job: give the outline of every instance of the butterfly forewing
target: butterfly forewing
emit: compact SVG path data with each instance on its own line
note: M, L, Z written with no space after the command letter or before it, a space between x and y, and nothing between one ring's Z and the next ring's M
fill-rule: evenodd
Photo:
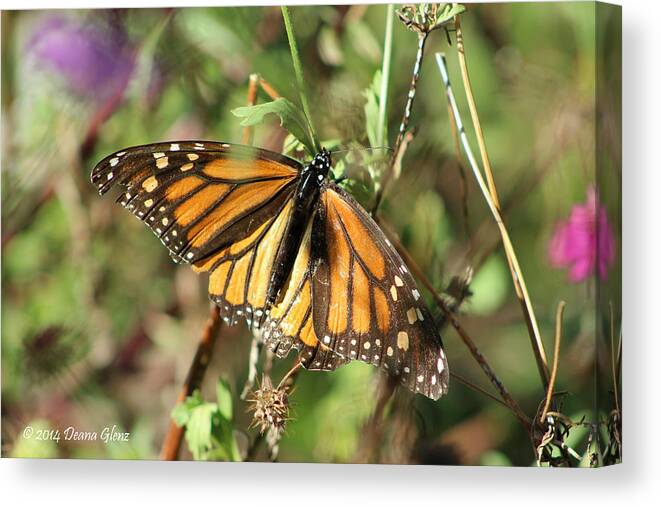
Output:
M252 234L267 221L275 216L290 198L302 167L297 161L272 152L224 143L201 141L186 141L140 146L123 150L107 157L96 166L92 173L92 182L103 195L116 183L126 190L119 196L118 201L149 226L170 251L175 259L184 262L196 262Z
M378 365L399 378L411 390L436 399L447 391L449 372L440 336L411 275L400 257L374 221L351 197L334 184L330 184L322 194L314 221L312 236L312 253L314 265L312 270L313 318L314 329L322 345L345 358Z

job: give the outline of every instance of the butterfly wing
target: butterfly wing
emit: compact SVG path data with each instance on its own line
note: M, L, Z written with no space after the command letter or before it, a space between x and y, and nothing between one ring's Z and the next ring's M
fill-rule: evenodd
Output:
M332 182L322 192L314 219L311 236L313 329L321 344L346 360L359 360L382 367L392 375L398 376L409 389L436 400L448 390L449 371L440 336L430 313L422 300L413 278L401 258L378 226L356 201Z
M285 357L292 349L301 351L300 360L307 369L316 370L332 370L349 361L319 342L313 326L312 289L312 272L313 266L311 254L312 219L308 224L290 276L280 299L273 307L269 309L260 332L263 342L279 357Z
M98 164L92 172L92 181L103 195L116 183L126 190L117 200L149 226L169 250L175 261L192 263L196 272L209 272L209 296L220 308L222 317L231 325L244 315L249 324L260 321L265 312L266 294L278 247L282 241L286 223L292 208L291 199L301 167L298 162L273 152L223 143L186 141L171 143L162 143L131 148L109 156Z
M224 143L185 141L186 142L160 143L130 148L108 156L93 169L91 179L102 195L116 184L126 190L117 200L151 228L178 261L195 263L251 235L282 208L293 192L301 167L297 161L273 152Z

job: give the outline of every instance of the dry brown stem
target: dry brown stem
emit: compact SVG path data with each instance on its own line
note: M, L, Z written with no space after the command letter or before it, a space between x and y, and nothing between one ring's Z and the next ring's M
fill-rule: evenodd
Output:
M186 398L192 394L194 390L200 387L212 355L213 349L217 339L221 326L220 309L212 302L211 307L210 315L199 341L196 352L190 367L185 381L179 393L176 404L183 402ZM177 460L184 432L184 427L177 426L173 420L170 420L167 433L162 445L160 456L160 460Z

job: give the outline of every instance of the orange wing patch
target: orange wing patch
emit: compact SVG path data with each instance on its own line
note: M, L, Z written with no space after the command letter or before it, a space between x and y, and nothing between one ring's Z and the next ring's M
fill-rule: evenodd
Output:
M250 252L242 257L237 261L234 264L231 276L225 294L225 299L230 305L240 307L244 305L245 301L245 295L247 290L246 283L250 262L252 258L253 252Z
M339 222L336 220L329 220L326 230L327 238L329 245L329 256L336 261L330 265L330 279L333 289L330 293L330 297L328 305L327 326L335 333L341 333L345 331L347 326L347 314L345 305L348 299L349 276L351 257L348 243L340 227L338 227ZM332 208L332 212L337 217L336 211Z
M226 261L216 268L210 276L209 283L209 293L211 297L220 297L224 294L227 283L227 277L232 264L230 261Z
M176 201L191 193L203 184L205 182L201 178L194 176L190 176L174 182L165 192L165 197L170 201Z
M319 343L313 328L311 315L308 315L306 322L299 334L299 338L306 346L311 347L316 347L318 343Z
M265 304L269 281L279 246L284 234L288 218L291 212L291 202L288 202L283 210L275 220L262 240L260 248L256 250L252 274L250 281L249 300L251 305L255 308L263 307Z
M189 199L181 203L174 211L174 219L183 227L189 225L205 213L223 196L229 192L231 186L224 184L214 184L206 187L197 192Z
M333 217L338 217L351 238L352 245L359 257L373 275L380 280L385 276L385 260L383 254L377 245L374 239L359 217L351 207L336 193L332 192L325 192L324 196L327 200L327 204L328 209L332 209ZM328 227L337 227L337 224L331 220L331 222L336 224Z
M358 263L354 263L352 286L352 298L353 304L351 308L352 320L351 327L353 333L364 334L369 332L371 323L370 302L370 288L369 281L365 273Z
M213 178L231 181L235 181L265 178L290 178L296 176L297 172L290 167L270 160L244 160L228 158L219 158L207 164L203 170L204 174Z
M387 299L383 291L377 287L374 287L375 313L376 313L377 325L379 329L382 333L386 333L390 326L390 313Z
M204 244L218 231L223 228L229 223L235 221L240 217L249 214L253 209L258 208L281 190L289 181L282 179L276 180L259 182L244 186L236 187L231 191L220 195L226 198L209 213L191 227L187 235L190 243L194 248ZM215 201L219 199L218 194Z

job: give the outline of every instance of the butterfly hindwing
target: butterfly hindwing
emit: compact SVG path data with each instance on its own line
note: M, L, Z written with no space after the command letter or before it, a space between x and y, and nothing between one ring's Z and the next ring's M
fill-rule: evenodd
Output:
M292 201L287 201L276 214L265 222L249 236L194 264L193 269L197 272L209 272L209 297L220 307L221 315L227 323L233 324L244 316L249 327L258 330L268 310L266 302L271 275L276 266L276 254L284 239L284 231L292 209Z
M311 245L312 229L312 220L308 224L291 273L279 300L268 312L261 331L262 340L278 357L285 357L292 349L300 351L300 360L304 367L311 370L333 370L349 361L337 354L319 342L313 326L312 271Z
M449 372L439 333L410 273L400 257L378 226L356 201L332 182L322 192L314 218L312 237L312 274L313 328L321 344L347 360L359 360L382 367L390 374L400 377L402 382L411 390L436 399L447 391Z
M100 162L92 172L92 182L103 195L115 184L125 188L118 201L149 226L169 250L174 259L183 262L196 262L252 234L279 211L294 191L301 167L297 161L272 152L224 143L201 141L183 141L134 147L112 154Z

